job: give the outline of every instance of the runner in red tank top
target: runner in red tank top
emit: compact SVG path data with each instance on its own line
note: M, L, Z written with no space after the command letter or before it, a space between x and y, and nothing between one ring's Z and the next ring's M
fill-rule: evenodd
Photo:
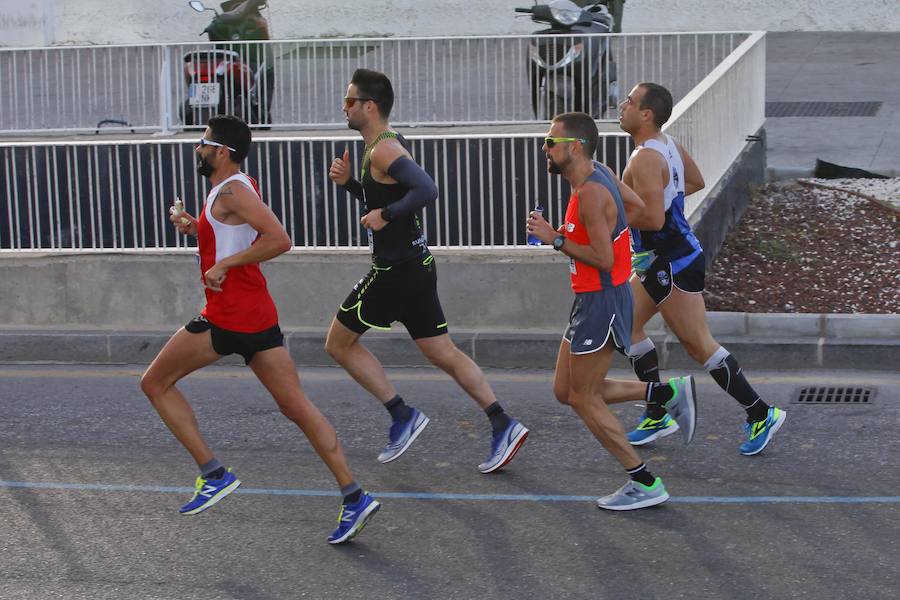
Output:
M212 186L199 220L182 211L169 218L182 234L198 235L202 278L208 302L201 315L176 332L141 377L141 387L169 429L193 457L200 469L193 498L179 510L188 516L206 510L236 489L241 483L230 470L225 468L215 457L200 432L193 410L176 385L181 378L230 354L240 354L263 385L269 390L282 412L299 426L334 476L344 497L338 528L327 538L330 544L342 543L354 537L381 506L354 481L334 428L304 393L294 363L284 346L275 308L258 265L287 251L292 245L288 234L268 206L261 201L256 182L238 170L250 151L251 135L249 127L235 116L213 116L196 149L199 174L209 178Z
M599 441L623 465L631 479L616 492L597 500L599 508L614 510L633 510L662 503L670 497L661 479L652 475L628 442L621 425L606 404L644 399L649 396L662 398L668 410L692 432L694 423L693 381L689 378L669 385L605 379L615 346L627 351L631 331L632 305L631 289L627 282L630 269L629 240L623 196L627 198L632 212L641 210L641 200L605 167L593 161L599 137L595 122L585 113L564 113L554 119L544 145L549 172L563 175L573 189L566 213L566 222L556 231L538 212L532 212L527 222L528 232L569 257L572 285L576 295L568 326L559 349L553 390L559 402L571 406Z

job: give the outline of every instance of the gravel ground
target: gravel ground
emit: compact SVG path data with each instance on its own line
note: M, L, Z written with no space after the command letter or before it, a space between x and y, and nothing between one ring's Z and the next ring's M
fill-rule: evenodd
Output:
M812 180L774 183L754 193L740 223L731 232L707 275L707 310L770 313L900 313L900 179L886 180ZM849 191L825 189L817 185L841 187ZM874 197L885 202L878 203L857 194ZM888 207L890 203L897 203L897 211Z

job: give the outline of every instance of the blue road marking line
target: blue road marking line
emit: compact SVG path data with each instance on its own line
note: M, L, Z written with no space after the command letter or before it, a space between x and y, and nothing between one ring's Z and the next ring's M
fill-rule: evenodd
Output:
M891 504L900 503L900 496L674 496L669 501L673 503L696 504L763 504L770 503L793 504ZM598 496L519 494L484 494L405 492L380 492L372 490L373 494L380 499L436 500L459 501L512 501L535 502L593 502ZM0 488L20 489L119 492L182 493L187 494L195 492L193 487L175 487L139 485L5 481L0 480ZM276 496L325 497L340 497L338 491L268 488L249 488L241 487L234 493Z

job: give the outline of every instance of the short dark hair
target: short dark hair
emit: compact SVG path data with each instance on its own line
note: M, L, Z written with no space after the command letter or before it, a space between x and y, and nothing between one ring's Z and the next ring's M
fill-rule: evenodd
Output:
M599 141L599 133L596 123L590 115L582 112L570 112L560 114L554 117L553 122L558 122L562 124L567 136L581 138L585 140L582 144L585 155L590 158L594 157Z
M229 152L231 160L238 164L242 163L249 153L252 138L249 126L241 119L232 115L214 115L207 124L212 133L212 140L226 145L235 149Z
M387 119L391 112L394 101L394 93L390 79L384 73L362 68L358 68L353 74L350 83L356 86L361 96L373 99L382 118Z
M673 101L671 93L664 87L655 83L646 82L638 84L644 91L644 95L639 108L642 110L648 109L652 111L654 115L654 123L660 130L669 119L671 115L673 107Z

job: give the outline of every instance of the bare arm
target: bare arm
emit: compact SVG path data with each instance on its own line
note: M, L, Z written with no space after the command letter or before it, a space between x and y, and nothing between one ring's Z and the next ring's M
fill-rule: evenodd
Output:
M687 151L681 145L676 142L676 146L681 156L685 172L685 197L705 188L705 183L701 173L696 163Z
M587 230L591 243L586 245L576 243L567 238L560 251L577 260L604 271L612 270L614 262L610 220L615 221L616 216L615 205L612 197L605 187L590 181L579 190L579 217ZM539 214L531 211L527 224L527 230L545 243L550 243L560 234Z
M618 189L621 196L626 214L626 220L630 226L636 222L640 222L645 212L646 207L639 195L626 184L618 178L615 172L606 165L600 163L596 163L606 170L611 177L617 184Z
M646 231L658 231L665 225L665 216L664 190L667 183L666 177L668 172L665 160L660 154L654 151L642 150L636 154L628 164L625 174L625 183L630 186L643 202L645 207L643 213L632 221L631 215L627 214L629 225Z
M268 206L260 200L253 190L242 184L230 181L218 194L214 208L218 220L233 225L247 223L260 235L251 246L218 262L204 274L207 286L211 289L221 292L221 284L230 268L247 264L264 262L288 251L292 246L291 240L283 226Z

